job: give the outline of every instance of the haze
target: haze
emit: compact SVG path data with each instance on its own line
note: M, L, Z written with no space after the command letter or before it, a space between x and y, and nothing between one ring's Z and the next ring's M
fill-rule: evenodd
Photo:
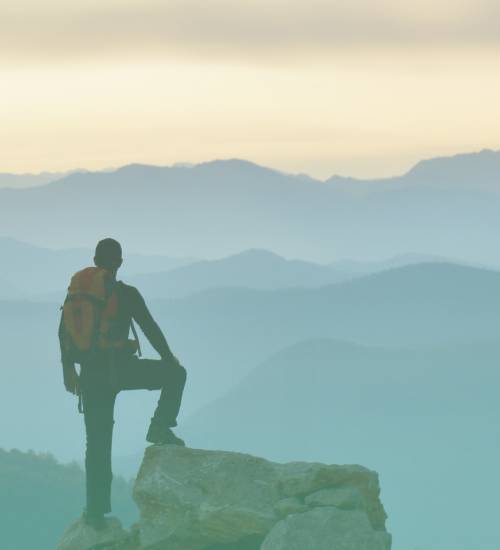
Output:
M283 0L227 2L153 1L63 2L26 0L0 7L0 85L2 89L0 143L3 171L18 172L58 171L81 167L99 169L135 162L169 164L181 161L199 162L215 158L244 158L292 172L306 172L322 178L336 173L361 177L400 174L421 158L484 148L500 149L498 133L500 76L496 70L500 40L495 24L499 14L498 4L487 0L407 3L387 1L374 3L363 0L338 5L321 1Z

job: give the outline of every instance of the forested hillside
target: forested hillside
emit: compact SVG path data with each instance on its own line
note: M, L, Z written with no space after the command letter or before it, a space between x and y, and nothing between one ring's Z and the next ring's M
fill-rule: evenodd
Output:
M76 464L61 465L52 456L14 450L8 451L0 450L0 508L1 520L0 547L4 550L53 550L61 534L67 525L81 514L85 496L85 484L83 470ZM135 521L136 509L131 497L131 484L120 477L115 478L113 499L115 511L127 525ZM58 430L55 424L51 429Z

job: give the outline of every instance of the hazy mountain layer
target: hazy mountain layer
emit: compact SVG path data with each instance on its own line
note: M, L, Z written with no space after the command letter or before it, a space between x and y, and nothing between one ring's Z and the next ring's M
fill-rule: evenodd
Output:
M0 190L0 233L26 240L36 239L37 244L61 247L91 247L98 238L110 234L124 241L129 250L173 256L218 257L253 248L270 249L281 255L328 262L335 258L351 257L373 259L411 252L458 258L489 264L497 249L496 235L500 229L500 197L495 186L499 173L497 166L500 153L483 152L475 155L426 162L390 185L365 184L379 192L367 193L352 182L348 186L289 175L239 160L209 162L191 167L159 167L131 165L112 172L77 173L42 187L24 190Z
M151 307L165 331L172 348L190 372L180 427L192 445L220 446L262 454L279 460L284 458L363 463L380 471L395 540L404 540L401 550L412 546L437 550L461 550L475 545L468 533L484 533L481 549L496 550L498 541L488 527L497 524L491 514L496 496L492 474L499 459L497 394L498 381L498 312L500 308L500 273L444 264L425 264L401 268L347 282L314 289L260 290L216 289L175 300L152 301ZM84 442L83 418L76 412L76 400L63 390L56 335L59 312L57 303L0 302L3 363L0 372L0 428L3 446L52 451L62 459L83 458ZM132 392L117 399L114 455L132 455L143 448L146 429L158 392ZM472 530L462 502L480 502L484 513L476 515ZM370 348L337 343L339 339L362 343ZM183 420L204 405L208 405L184 425ZM426 530L413 520L424 515ZM296 344L313 338L313 343Z
M127 258L121 278L138 282L146 296L185 296L151 301L151 308L189 373L181 426L193 445L221 446L265 454L271 458L358 462L380 470L395 539L394 550L469 550L496 550L500 543L496 529L497 466L500 455L496 390L498 384L500 273L441 263L409 266L334 284L338 274L363 274L364 262L409 253L413 257L452 258L495 266L500 228L499 153L486 151L476 154L424 161L399 179L362 181L335 178L327 182L285 174L242 161L217 161L195 166L165 168L133 165L109 173L77 173L47 185L22 190L0 189L0 234L70 251L42 250L6 239L0 240L0 324L3 362L0 371L0 428L3 446L48 450L65 459L83 457L84 429L74 398L63 391L56 336L60 303L70 274L91 262L91 250L98 238L110 235L123 241ZM132 456L143 447L146 428L158 393L140 391L117 399L115 454ZM261 250L328 263L339 258L358 258L363 264L336 264L333 268L305 262L289 262ZM219 258L247 249L261 249L258 258L248 253L171 271L194 257ZM34 293L61 292L51 303L26 302L26 288ZM24 476L8 470L7 479ZM44 511L45 501L33 501ZM129 254L134 249L148 257Z
M365 194L381 191L393 190L398 188L402 189L415 186L424 187L431 187L452 190L468 189L473 190L485 190L496 193L500 192L499 180L500 168L500 151L484 150L478 153L459 154L449 157L440 157L423 160L419 162L406 173L400 176L377 179L360 179L338 176L333 176L327 180L328 184L333 185L342 190Z
M498 332L497 321L500 308L500 273L442 264L429 264L402 268L318 289L300 289L273 291L226 289L209 291L181 300L174 300L155 303L153 309L166 328L173 347L193 371L190 390L196 403L204 401L209 389L229 388L240 376L272 353L303 339L326 337L385 347L420 347L467 341L473 342L496 339Z
M259 454L278 461L305 460L366 464L380 472L383 498L389 517L389 527L394 537L394 550L409 548L468 550L473 545L472 532L479 536L481 548L492 550L500 544L500 538L495 526L494 513L500 482L497 475L493 480L491 473L500 459L498 424L500 420L497 391L500 380L500 372L497 367L500 345L463 346L424 351L389 351L376 348L366 348L328 340L310 340L290 347L274 355L257 368L226 396L203 408L183 425L183 433L194 447L221 448ZM476 509L480 505L481 513L471 514L463 499Z
M500 273L446 265L424 265L403 268L349 282L320 288L273 291L226 289L208 291L180 300L152 302L151 308L165 332L173 350L189 371L183 414L187 415L228 391L259 363L281 349L307 339L323 337L357 342L367 345L397 348L414 348L494 341L498 339L498 312L500 308ZM63 390L56 333L59 316L58 303L2 302L0 306L4 363L0 373L0 427L5 445L54 451L61 458L80 457L83 441L83 423L76 411L76 401ZM131 392L119 398L117 408L117 436L115 450L122 455L133 453L143 442L148 420L157 398L156 392ZM33 421L33 410L43 425L60 425L64 437L39 428ZM16 418L16 428L9 421L13 414ZM146 355L155 355L144 345Z
M346 269L337 269L335 265L327 266L299 260L287 260L273 253L263 250L250 250L218 260L208 260L197 262L169 271L142 275L133 277L131 282L140 288L144 288L149 296L156 298L182 297L205 290L223 287L261 289L268 290L298 287L318 287L350 279L353 275Z
M205 290L223 287L261 289L275 289L299 287L317 287L348 280L358 276L412 264L433 260L433 257L405 255L378 262L360 262L347 260L324 265L298 260L287 260L270 251L262 250L249 250L217 260L197 260L193 258L176 258L131 254L124 249L124 262L118 277L144 290L146 296L152 298L173 298L182 297ZM34 299L46 301L62 301L71 275L78 270L93 263L93 251L89 249L66 249L58 250L42 248L8 238L0 238L0 255L4 260L2 275L0 279L0 299Z
M48 249L35 246L9 238L0 238L0 256L2 260L2 270L0 278L0 299L45 299L62 300L72 274L82 268L93 264L93 249L68 249L60 250ZM140 273L162 271L175 268L196 261L189 258L172 258L164 256L154 256L130 254L125 250L122 272L125 277Z

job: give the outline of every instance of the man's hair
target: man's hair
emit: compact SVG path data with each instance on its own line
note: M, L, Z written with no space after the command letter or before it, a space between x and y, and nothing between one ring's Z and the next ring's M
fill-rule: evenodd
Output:
M121 266L122 258L122 249L120 243L114 239L110 238L106 238L99 241L96 247L94 259L96 266L106 269L115 269Z

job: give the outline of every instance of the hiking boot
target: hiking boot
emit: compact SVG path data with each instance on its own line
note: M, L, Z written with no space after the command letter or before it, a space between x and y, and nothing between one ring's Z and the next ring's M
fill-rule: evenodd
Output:
M90 513L85 509L82 514L82 518L84 522L87 526L91 527L97 531L103 531L106 527L106 519L103 513Z
M165 445L170 444L184 447L185 443L182 439L176 436L171 429L171 428L163 426L159 423L153 420L150 425L146 438L147 441L155 445Z

